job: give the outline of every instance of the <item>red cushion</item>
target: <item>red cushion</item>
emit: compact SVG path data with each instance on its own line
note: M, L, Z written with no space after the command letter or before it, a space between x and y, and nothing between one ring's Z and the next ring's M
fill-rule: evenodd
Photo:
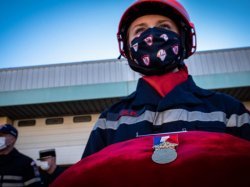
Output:
M219 133L204 132L192 131L193 132L179 133L179 145L177 149L177 159L169 164L158 164L153 162L151 158L153 151L153 136L142 137L111 145L96 153L83 159L69 168L60 176L56 180L51 187L71 186L73 187L84 186L118 187L143 186L177 186L204 187L217 186L224 187L232 186L237 187L245 186L250 187L250 142L227 134Z

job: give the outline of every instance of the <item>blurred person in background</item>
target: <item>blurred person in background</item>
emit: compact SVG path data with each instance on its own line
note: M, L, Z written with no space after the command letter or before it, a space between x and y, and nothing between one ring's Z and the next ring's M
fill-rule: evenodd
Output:
M39 159L37 160L40 160L40 170L42 181L43 186L49 186L64 170L65 169L57 165L56 160L56 153L55 149L46 149L48 150L43 150L39 151Z
M27 186L32 187L41 186L41 180L38 167L37 166L35 162L29 157L19 152L14 146L16 141L18 137L18 133L17 129L13 126L9 124L2 124L4 125L0 125L0 186L11 186L15 187L20 186Z

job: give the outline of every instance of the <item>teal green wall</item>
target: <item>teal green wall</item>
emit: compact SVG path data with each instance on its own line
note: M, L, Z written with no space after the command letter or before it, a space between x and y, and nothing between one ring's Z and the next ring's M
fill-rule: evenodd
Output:
M0 106L7 106L29 104L34 104L56 102L60 102L82 100L99 99L103 98L122 97L127 95L133 92L136 87L137 81L133 81L129 82L123 82L113 83L97 84L77 86L63 87L40 89L24 90L18 91L0 92ZM250 72L235 72L237 73L217 74L209 75L193 76L194 80L200 87L208 89L227 88L250 86Z
M197 85L198 85L203 88L209 89L228 88L232 88L241 87L250 86L250 72L234 72L236 73L232 73L218 74L208 75L194 76L193 78Z

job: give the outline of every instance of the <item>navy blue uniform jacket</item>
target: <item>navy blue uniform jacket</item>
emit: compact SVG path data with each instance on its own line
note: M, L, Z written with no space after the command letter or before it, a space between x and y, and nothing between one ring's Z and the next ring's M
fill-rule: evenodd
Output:
M25 186L34 187L41 186L41 180L38 168L33 160L29 157L25 155L24 155L14 148L9 154L5 155L0 155L0 186L2 187L6 186L13 187L18 187Z
M189 75L188 80L175 87L174 89L163 98L143 79L139 79L136 91L127 97L112 106L101 114L92 131L83 154L83 158L98 151L111 144L134 138L140 135L178 131L186 130L189 131L195 130L228 133L245 139L250 140L250 114L241 102L230 96L225 94L207 90L197 87L193 81L191 76Z

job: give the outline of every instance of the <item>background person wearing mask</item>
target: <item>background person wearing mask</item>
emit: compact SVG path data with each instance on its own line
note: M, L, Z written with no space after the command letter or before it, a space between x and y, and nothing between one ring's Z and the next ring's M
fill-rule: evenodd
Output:
M40 164L42 182L44 186L49 186L64 170L64 169L56 164L56 153L55 149L49 149L47 150L42 150L39 152L39 156Z
M38 167L32 159L25 155L24 155L14 148L14 145L16 141L18 136L18 132L16 128L9 124L4 124L6 125L0 125L0 180L0 186L30 186L34 187L37 186L41 186L41 181Z

